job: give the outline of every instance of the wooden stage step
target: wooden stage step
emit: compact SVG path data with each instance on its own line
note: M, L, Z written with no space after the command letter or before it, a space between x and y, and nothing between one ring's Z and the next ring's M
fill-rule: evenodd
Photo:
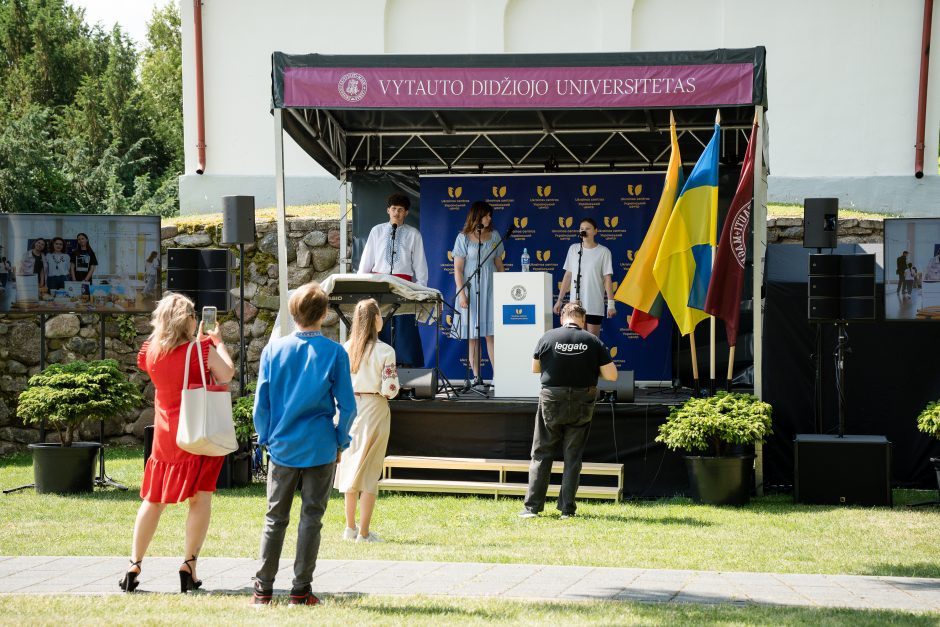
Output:
M507 482L507 472L528 472L529 460L404 456L387 456L384 463L383 476L379 483L379 488L385 490L449 493L493 494L497 498L501 495L525 495L527 484ZM617 481L617 486L595 486L580 484L577 495L582 498L609 499L618 501L622 498L623 482L623 464L583 462L580 476L614 476ZM392 477L392 469L476 471L492 471L499 477L494 481L471 481L428 479L401 479ZM557 461L552 464L552 474L560 474L563 470L563 462ZM559 485L553 484L548 487L548 496L558 496Z

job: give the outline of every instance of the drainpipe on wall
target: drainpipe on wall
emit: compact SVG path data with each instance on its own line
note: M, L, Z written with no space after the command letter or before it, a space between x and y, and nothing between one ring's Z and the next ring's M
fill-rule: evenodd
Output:
M917 119L916 126L915 163L914 176L919 179L924 176L925 124L928 81L929 53L930 47L933 0L924 0L924 12L919 85Z
M197 174L202 175L205 170L206 157L204 107L203 61L202 46L202 25L201 0L193 0L194 30L195 70L197 145Z

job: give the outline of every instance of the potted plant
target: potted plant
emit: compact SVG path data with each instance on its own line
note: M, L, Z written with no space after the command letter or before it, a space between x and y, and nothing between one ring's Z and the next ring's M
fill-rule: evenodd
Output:
M35 443L29 446L33 453L34 479L37 492L66 494L91 491L94 484L94 462L102 443L77 441L76 437L81 426L85 421L106 419L140 406L144 399L137 387L129 381L114 359L93 361L75 361L65 364L53 364L29 379L27 387L19 396L17 414L27 424L38 424L44 421L59 432L59 443Z
M718 392L715 396L704 398L691 398L681 405L673 408L666 422L660 426L656 441L664 443L670 449L690 452L685 458L693 497L698 502L712 504L745 504L749 502L753 455L732 454L730 450L733 445L748 445L764 441L771 432L771 406L751 395L739 393ZM701 451L700 455L690 454L694 451Z
M917 417L917 426L920 431L939 440L940 440L940 401L935 401L928 404ZM938 486L938 490L940 490L940 458L930 458L935 470Z

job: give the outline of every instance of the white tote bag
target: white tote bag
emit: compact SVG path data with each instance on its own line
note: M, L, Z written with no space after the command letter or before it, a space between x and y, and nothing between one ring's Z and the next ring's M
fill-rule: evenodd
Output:
M197 342L193 341L187 348L176 442L181 449L193 454L208 456L223 456L234 451L238 448L232 414L232 405L231 396L226 386L213 384L207 385L201 350L198 348L202 385L188 388L191 352Z

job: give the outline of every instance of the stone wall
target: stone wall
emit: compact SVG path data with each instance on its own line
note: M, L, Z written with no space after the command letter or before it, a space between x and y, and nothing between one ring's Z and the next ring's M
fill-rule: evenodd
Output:
M39 440L39 429L24 426L15 415L17 397L31 375L39 371L40 334L38 316L11 315L0 317L0 455L15 451ZM276 223L272 220L256 223L257 243L245 247L245 334L248 383L255 379L261 352L268 339L278 307ZM105 357L117 359L131 379L142 388L149 406L106 422L105 439L111 443L136 443L141 440L144 427L153 423L153 388L147 376L136 369L136 353L150 332L149 315L114 315L108 317L104 331ZM338 221L309 218L288 218L288 285L293 288L311 280L321 280L337 271L340 237ZM46 362L51 363L98 358L100 349L100 320L98 315L60 314L46 320ZM164 226L161 233L162 267L166 268L166 249L174 247L219 247L221 223L185 223L180 226ZM842 219L839 226L840 242L880 242L883 238L883 223L878 220ZM768 219L768 243L802 243L802 217ZM240 368L238 336L239 289L232 289L234 311L220 316L222 336ZM337 317L329 312L323 333L338 340ZM97 425L89 425L82 438L97 440ZM239 270L237 248L233 248L236 280ZM234 395L238 393L238 375L231 384ZM53 430L47 439L54 441L58 437Z
M15 414L18 394L25 388L29 377L39 371L40 340L39 317L35 315L0 315L0 455L23 449L27 444L40 441L38 428L23 425ZM256 223L257 242L245 247L245 314L246 382L255 380L261 352L268 339L279 306L276 221L269 220ZM145 394L148 406L105 422L105 439L112 444L140 443L144 427L153 423L153 387L147 376L136 368L136 354L150 332L149 315L109 315L106 320L104 335L105 356L117 360L129 377ZM338 221L309 218L288 218L288 284L291 289L311 280L321 280L338 271L340 236ZM100 317L95 314L49 314L45 322L47 363L69 362L78 359L97 359L100 355ZM194 248L220 247L221 223L194 223L163 227L161 233L162 268L166 268L166 249L179 247ZM239 327L238 248L232 247L234 267L233 309L219 318L223 339L239 368ZM338 319L331 310L324 324L324 335L338 340ZM98 440L98 424L89 424L82 432L82 439ZM234 394L238 393L238 373L229 386ZM57 441L55 430L49 430L47 441Z

